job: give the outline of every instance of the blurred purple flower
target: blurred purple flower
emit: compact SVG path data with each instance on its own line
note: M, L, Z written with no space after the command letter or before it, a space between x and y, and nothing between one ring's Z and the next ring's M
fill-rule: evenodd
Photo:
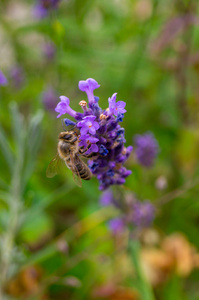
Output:
M111 190L107 190L103 192L100 198L100 204L103 206L108 206L112 204L113 204L114 200L114 198L113 194Z
M165 24L163 29L160 33L158 37L154 42L152 46L152 50L155 54L155 55L159 53L163 50L170 44L171 44L180 33L186 30L189 26L194 25L199 25L199 20L198 16L189 14L185 14L178 16L171 19Z
M122 232L123 232L123 231L125 227L125 225L123 219L119 218L115 218L109 221L109 227L110 229L113 233L114 234L116 235Z
M13 86L17 89L20 89L23 85L25 81L25 78L24 71L21 66L16 66L12 68L10 72L10 75Z
M127 111L123 108L127 105L126 104L124 101L120 101L116 102L116 97L117 93L114 93L111 98L108 99L109 103L109 114L112 115L118 116L118 113L123 114ZM121 115L120 116L121 118Z
M89 102L90 103L96 102L95 101L95 100L93 92L94 90L100 87L100 86L97 82L97 81L91 78L86 79L88 80L82 81L84 80L80 81L79 82L79 89L82 91L86 92Z
M159 151L159 148L158 143L153 134L151 133L145 133L147 134L140 135L136 135L134 138L136 149L135 154L136 152L136 156L140 164L146 167L150 167L154 164L154 160L156 157Z
M155 215L155 209L151 202L147 201L142 202L138 202L138 200L133 206L133 215L132 220L135 226L140 227L146 227L150 226L154 219Z
M61 0L37 0L37 4L35 5L34 10L33 12L35 17L39 19L44 18L48 15L51 10L53 10L57 9L58 5L60 1Z
M7 79L4 75L0 69L0 85L3 86L7 85L8 83Z
M43 95L42 99L43 97L43 103L45 107L45 109L49 111L54 112L56 104L57 104L57 99L58 97L54 90L51 88L50 88L45 91L44 90L42 97Z
M49 61L52 61L53 60L55 56L56 50L55 44L53 42L49 42L45 44L43 50L45 58Z

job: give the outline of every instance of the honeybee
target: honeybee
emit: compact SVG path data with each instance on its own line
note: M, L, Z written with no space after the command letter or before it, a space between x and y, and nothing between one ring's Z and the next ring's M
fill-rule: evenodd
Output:
M51 178L55 176L57 173L57 166L59 158L63 160L68 168L72 171L73 175L73 177L77 185L81 187L81 179L86 180L90 180L92 176L92 174L88 166L79 158L79 154L86 157L85 152L87 152L79 148L78 143L78 137L76 132L74 131L66 131L60 133L58 139L59 139L57 149L57 154L53 160L50 163L47 169L46 173L47 177Z

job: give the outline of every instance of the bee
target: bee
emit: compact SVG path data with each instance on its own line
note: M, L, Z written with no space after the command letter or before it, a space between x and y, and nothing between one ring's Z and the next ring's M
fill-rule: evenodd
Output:
M88 166L79 158L79 154L80 154L85 157L86 157L85 153L86 152L81 150L78 145L78 137L76 132L74 131L66 131L60 133L58 138L57 153L57 154L50 163L47 169L46 174L48 178L50 178L54 177L57 173L57 167L59 159L59 158L63 160L68 168L72 171L74 180L77 185L81 187L81 179L86 180L90 180L92 176L92 174Z

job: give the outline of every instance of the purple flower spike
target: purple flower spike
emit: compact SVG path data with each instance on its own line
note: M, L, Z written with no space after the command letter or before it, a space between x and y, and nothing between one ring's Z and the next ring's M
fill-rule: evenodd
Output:
M0 85L4 86L7 85L8 82L7 79L2 72L1 70L0 72Z
M90 78L79 82L79 88L87 93L89 101L88 106L86 100L81 100L79 103L84 113L76 112L70 108L68 98L64 96L60 97L61 101L57 106L55 110L59 113L58 117L66 113L70 115L76 119L74 126L80 129L79 136L79 147L81 148L82 154L88 158L92 158L92 160L88 160L88 165L92 173L99 180L99 189L104 190L113 185L120 185L124 184L126 179L132 172L123 167L123 165L128 158L132 150L131 146L125 148L125 130L118 124L123 120L125 109L125 102L121 101L116 102L116 92L109 100L109 109L104 110L99 105L99 98L94 95L93 91L100 86L94 79ZM70 125L70 120L65 119L65 124Z
M152 133L145 133L147 134L140 135L136 135L134 139L136 148L136 155L138 162L142 165L146 167L152 167L155 159L158 154L159 150L159 147L157 141Z
M25 81L25 78L24 71L20 66L16 66L12 68L10 74L11 80L13 85L16 89L20 89L23 85Z
M80 81L79 82L79 89L82 91L86 92L88 99L90 104L95 102L95 100L93 92L94 90L100 87L100 86L97 82L97 81L91 78L86 79L88 80L82 81L84 80Z
M107 191L103 192L100 198L100 204L103 206L108 206L112 204L113 204L114 200L113 194L111 190L105 190Z
M58 3L59 5L60 0L37 0L37 3L34 8L33 12L34 16L38 19L44 18L48 15L51 10L53 10L57 9Z
M147 201L141 202L137 201L133 206L133 218L132 220L136 227L146 227L150 226L154 219L155 215L155 209L151 202Z
M127 111L123 108L127 105L126 104L124 101L120 101L116 102L116 97L117 93L114 93L111 98L108 99L109 103L109 113L110 115L114 115L117 116L120 112L120 114L124 114ZM119 121L121 121L121 115L120 116Z
M58 103L55 109L55 111L59 113L60 114L56 117L58 118L62 115L67 113L73 117L76 118L77 114L78 113L74 111L74 110L70 108L69 104L70 102L69 98L68 98L64 96L60 96L61 101Z
M115 218L109 221L109 227L110 229L113 233L115 235L122 233L125 227L124 225L124 221L120 218Z
M83 118L83 120L79 122L77 126L80 127L81 127L81 135L84 135L88 133L88 132L93 135L94 134L95 134L97 129L99 129L99 125L98 122L94 121L96 118L96 116L92 116L94 115L90 116L87 116Z
M44 91L42 96L43 96L42 98L45 109L51 112L54 112L54 108L57 102L57 95L53 89L52 88L48 88L48 89Z
M43 48L43 52L45 57L47 60L48 61L50 62L51 61L55 58L56 50L55 44L53 42L49 42L45 44Z

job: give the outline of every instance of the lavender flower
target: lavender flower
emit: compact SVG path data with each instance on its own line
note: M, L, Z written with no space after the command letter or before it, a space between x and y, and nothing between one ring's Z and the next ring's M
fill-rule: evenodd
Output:
M100 204L103 206L108 206L114 203L114 199L113 194L111 190L107 190L103 192L100 198Z
M51 10L53 10L57 9L58 5L60 1L61 0L37 0L37 3L35 7L34 8L34 13L35 17L39 19L43 18L47 16Z
M10 72L10 75L13 86L17 89L19 89L23 86L25 79L25 77L23 69L19 66L16 66L12 68Z
M54 59L56 51L55 44L51 42L48 42L50 43L46 43L44 46L43 51L45 57L48 61L52 61Z
M82 91L86 92L89 102L90 103L91 103L95 102L94 95L93 93L94 89L101 87L100 86L94 79L90 78L86 79L88 80L83 81L79 81L79 89Z
M136 152L135 150L136 156L140 164L146 167L151 167L154 163L154 161L159 151L159 148L158 143L153 134L151 133L145 133L147 134L140 135L136 135L134 139L136 147Z
M117 235L119 233L123 232L123 231L125 227L125 225L123 219L119 218L115 218L109 221L109 226L110 230L114 233L113 234Z
M109 108L105 110L101 109L98 103L99 98L94 96L94 90L100 86L95 79L90 78L79 82L79 86L80 90L85 91L89 100L87 107L87 102L83 100L78 103L82 107L83 113L76 112L70 108L68 98L64 96L59 97L61 100L54 110L59 113L58 117L66 113L73 117L76 121L76 127L80 129L79 140L79 146L83 151L85 156L92 158L87 162L92 172L97 178L100 184L100 190L106 189L112 185L120 185L125 183L125 178L131 174L131 171L127 170L123 165L129 156L132 150L132 146L125 147L124 129L119 124L123 119L124 114L126 111L124 108L126 104L122 101L116 102L116 93L109 100ZM70 123L67 118L67 124ZM92 153L96 154L93 157Z
M44 108L45 106L46 110L51 111L49 112L54 112L54 108L57 102L57 95L53 89L52 88L48 88L48 89L44 91L42 96L43 100Z
M151 224L154 219L155 215L155 209L153 205L148 201L147 200L143 202L139 202L137 201L133 206L133 215L132 220L135 226L140 227L147 227Z
M118 113L120 113L120 117L121 119L121 114L123 114L127 111L123 108L127 105L126 104L124 101L118 101L116 104L116 97L117 93L114 93L111 98L108 99L109 103L109 113L110 115L115 114L113 115L118 116Z
M4 75L0 69L0 85L4 86L7 85L8 82L6 77Z
M77 127L81 127L81 131L80 129L81 135L87 134L85 133L89 133L93 135L96 134L96 130L99 129L99 125L98 122L94 121L96 118L96 116L85 116L87 117L83 117L83 120L79 122L78 121Z
M56 112L59 112L59 115L56 117L58 118L62 115L67 113L68 114L75 118L77 115L77 113L73 110L71 109L69 105L70 101L69 98L68 98L64 96L60 96L61 102L58 103L55 109Z

